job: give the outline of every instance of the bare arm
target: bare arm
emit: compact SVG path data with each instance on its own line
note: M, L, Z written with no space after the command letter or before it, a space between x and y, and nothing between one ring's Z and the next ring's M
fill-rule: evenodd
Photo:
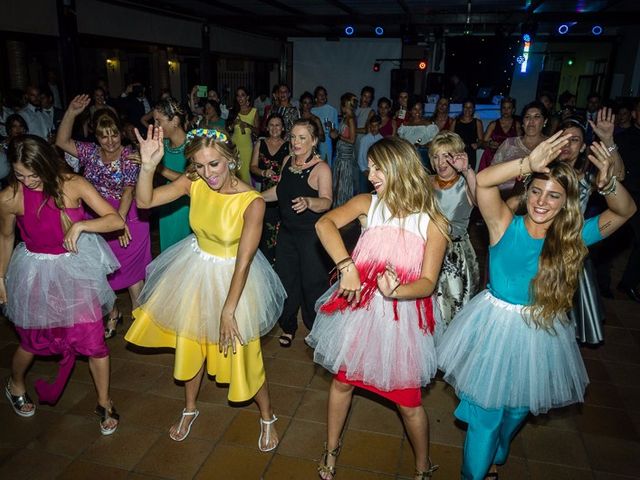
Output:
M559 132L541 143L533 150L529 156L519 159L495 164L481 171L477 176L476 198L481 213L487 225L489 232L490 244L494 245L499 241L514 216L506 203L502 200L498 186L507 181L522 175L534 172L548 172L547 166L559 153L563 145L567 144L569 136L562 136Z
M466 186L467 199L471 205L476 205L476 175L474 170L469 165L468 157L465 151L453 155L451 161L449 162L451 167L464 177Z
M89 105L90 99L88 95L77 95L70 103L59 126L55 141L56 146L73 156L78 158L78 154L75 142L72 138L73 125L77 116Z
M246 284L251 265L260 241L265 208L265 203L263 199L257 197L246 209L243 216L244 222L232 277L227 297L223 306L220 321L220 338L219 347L227 355L227 349L231 346L234 353L236 353L236 339L241 344L245 344L245 340L240 337L235 317L235 312L240 298Z
M392 298L406 300L426 297L431 295L435 289L448 243L446 238L440 231L434 223L430 221L427 232L427 241L425 248L420 278L405 284L401 284L393 267L389 266L383 275L378 278L378 285L383 295Z
M273 202L278 200L277 193L277 185L274 186L262 192L261 191L261 195L266 202ZM280 172L284 171L283 170L292 156L287 156L284 160ZM282 176L280 174L280 179ZM281 180L278 180L278 184L279 182Z
M623 181L625 177L625 172L626 172L623 161L615 146L613 133L615 128L615 116L610 108L603 108L598 111L596 118L596 123L590 120L589 122L594 132L606 147L610 150L611 158L613 165L613 175L615 175L619 181Z
M490 144L491 142L491 137L495 128L495 123L500 120L496 120L491 122L490 122L484 135L484 139L483 139L485 147L491 148Z
M343 205L328 212L319 219L315 226L316 232L323 246L338 268L340 274L339 295L346 297L349 302L353 301L357 304L360 300L360 289L361 285L359 273L350 257L340 233L339 229L362 216L368 213L372 198L371 194L362 194L354 197Z
M347 125L348 135L346 136L339 134L338 137L341 140L351 144L355 143L356 133L356 125L355 120L352 116L347 119Z
M599 218L598 225L601 235L606 238L617 230L636 213L637 207L634 201L628 192L621 183L618 183L614 176L616 165L612 153L607 148L603 142L594 142L590 147L591 152L587 158L598 168L597 187L603 192L607 194L604 196L608 209L603 212Z
M185 175L179 176L177 180L154 189L153 184L154 173L157 167L164 155L163 132L161 127L154 128L150 126L147 135L146 140L142 138L137 129L135 131L140 146L141 166L139 177L136 186L136 202L138 207L147 209L166 204L179 198L184 195L188 195L190 190L191 182Z
M259 140L259 141L255 143L253 150L252 155L250 166L250 171L255 175L261 178L266 177L265 170L259 169L259 156L261 145L263 140Z
M333 202L332 181L331 170L327 163L319 163L314 172L317 176L317 188L314 186L318 191L318 197L298 197L292 201L292 207L297 213L301 213L308 208L310 210L317 213L322 213L330 209Z
M13 252L15 237L15 227L16 219L15 208L16 200L11 187L9 187L0 192L0 303L6 303L7 299L5 284L5 278L8 266Z

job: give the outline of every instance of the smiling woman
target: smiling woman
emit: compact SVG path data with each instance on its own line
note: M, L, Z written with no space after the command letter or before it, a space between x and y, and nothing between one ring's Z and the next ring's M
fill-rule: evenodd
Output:
M462 473L464 478L481 479L507 460L511 441L529 413L536 415L557 407L583 401L588 378L575 338L575 329L565 314L571 308L588 245L598 242L618 229L635 213L636 207L628 192L612 177L613 163L607 150L601 147L589 159L598 171L596 182L609 207L602 214L584 221L580 212L578 178L573 168L563 162L552 163L569 142L571 133L561 137L560 132L535 147L528 156L491 166L478 174L476 195L480 210L489 230L490 252L488 289L474 297L454 318L438 346L438 365L445 373L445 380L452 385L461 401L455 412L458 419L469 424L464 447ZM516 216L501 198L498 186L512 178L527 176L531 179L525 194L526 215Z
M169 437L176 442L185 440L198 414L196 400L205 371L220 383L229 384L228 399L234 403L255 400L261 413L259 447L261 451L273 450L278 442L262 358L259 337L270 331L279 316L286 295L280 281L263 255L257 251L265 206L259 194L237 177L238 158L236 149L225 134L215 130L199 129L188 133L185 154L191 162L186 173L170 184L153 189L153 174L164 154L162 129L150 127L146 139L138 136L141 147L142 166L136 192L139 205L149 208L171 202L183 196L189 196L191 205L190 221L194 233L156 258L147 268L147 282L140 296L141 306L132 313L136 320L126 336L126 340L137 345L154 348L167 347L175 349L174 378L185 383L185 406L178 421L170 428Z

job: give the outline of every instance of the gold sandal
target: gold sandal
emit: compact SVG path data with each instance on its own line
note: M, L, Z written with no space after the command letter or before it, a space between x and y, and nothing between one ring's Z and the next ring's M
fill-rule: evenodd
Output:
M331 466L327 465L327 461L329 456L331 456L337 459L342 447L342 441L340 440L337 447L332 450L328 450L326 441L324 445L324 450L322 456L321 461L318 465L317 469L319 476L325 480L334 480L336 473L335 465ZM323 477L323 474L330 475L330 477Z
M424 480L432 477L434 472L439 469L439 465L433 465L433 464L430 458L428 458L429 463L429 467L426 471L422 471L416 470L414 474L415 479Z

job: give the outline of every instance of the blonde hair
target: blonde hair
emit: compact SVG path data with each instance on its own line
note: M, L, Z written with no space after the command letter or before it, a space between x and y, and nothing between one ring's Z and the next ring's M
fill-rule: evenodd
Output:
M557 162L549 166L550 170L548 174L535 173L532 179L553 180L562 186L566 194L566 202L554 219L547 231L538 264L538 272L531 282L530 290L533 301L529 309L532 321L537 327L552 331L555 318L571 309L584 259L587 254L587 249L582 238L583 216L580 209L579 201L578 178L573 168L564 162ZM525 195L529 193L530 184Z
M229 170L233 177L237 178L240 167L239 153L235 145L230 141L225 141L208 136L195 136L185 145L184 155L190 162L185 171L186 176L192 181L197 180L199 176L196 171L194 163L193 163L195 154L206 148L213 148L225 158L228 162Z
M121 133L119 122L115 114L110 109L99 109L94 116L95 131L96 137L100 137L108 135L120 135Z
M465 144L461 137L456 133L449 131L442 131L434 137L429 147L429 155L431 164L433 169L436 170L434 159L435 155L443 151L446 151L450 153L461 153L465 151Z
M386 186L380 197L394 217L401 218L413 213L423 212L427 213L438 229L449 240L449 222L443 214L440 209L434 193L432 184L416 150L409 142L397 137L388 137L380 140L371 146L368 152L368 157L372 163L382 171L386 178Z

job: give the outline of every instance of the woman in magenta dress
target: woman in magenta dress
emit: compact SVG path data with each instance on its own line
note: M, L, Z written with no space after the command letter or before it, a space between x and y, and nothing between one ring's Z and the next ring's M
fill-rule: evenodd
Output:
M515 109L515 102L511 97L506 97L501 100L501 117L494 121L490 122L485 133L483 141L485 148L479 164L478 171L482 170L491 164L496 151L507 138L516 137L522 134L520 123L513 116Z
M318 471L322 480L332 480L335 475L335 466L341 445L341 434L351 402L354 387L363 388L390 400L397 405L414 451L416 472L414 478L418 480L430 477L435 469L428 457L429 444L428 419L422 405L420 388L430 383L436 372L436 358L434 341L435 313L431 295L434 291L447 245L448 222L440 211L428 176L414 147L407 141L397 138L387 138L376 142L369 150L369 179L376 191L376 195L362 194L324 215L316 224L318 236L339 271L340 281L317 301L321 306L306 342L315 349L313 360L335 374L329 391L327 443ZM366 224L351 257L348 253L338 230L356 220L365 217Z
M147 211L139 211L133 199L135 187L140 168L138 164L131 159L138 155L132 148L121 144L121 131L117 117L107 110L100 110L94 121L98 144L71 140L71 128L75 117L85 109L90 100L85 94L74 98L70 104L61 123L55 145L77 158L84 176L98 191L107 202L118 211L126 223L122 231L106 235L105 239L119 261L121 268L109 276L109 282L114 291L128 288L133 308L137 308L137 300L144 284L146 266L151 262L151 252L149 226ZM115 336L117 324L122 322L122 314L115 305L105 328L105 339ZM94 217L94 212L87 212L90 217Z
M118 425L118 416L109 395L109 353L103 337L102 316L112 308L115 296L106 279L107 275L119 267L118 262L100 235L94 234L115 231L124 227L124 221L84 178L65 172L57 151L43 139L30 134L13 140L9 148L8 156L12 169L10 185L0 193L0 303L6 305L5 314L14 324L21 342L13 357L10 377L5 388L5 394L16 415L29 417L35 414L35 404L26 392L25 375L35 356L62 356L59 373L52 383L37 379L35 387L41 403L55 404L62 392L74 365L76 355L87 356L99 401L95 411L101 418L100 427L102 435L113 434ZM16 222L24 241L13 249ZM96 218L86 219L82 202L96 212Z

